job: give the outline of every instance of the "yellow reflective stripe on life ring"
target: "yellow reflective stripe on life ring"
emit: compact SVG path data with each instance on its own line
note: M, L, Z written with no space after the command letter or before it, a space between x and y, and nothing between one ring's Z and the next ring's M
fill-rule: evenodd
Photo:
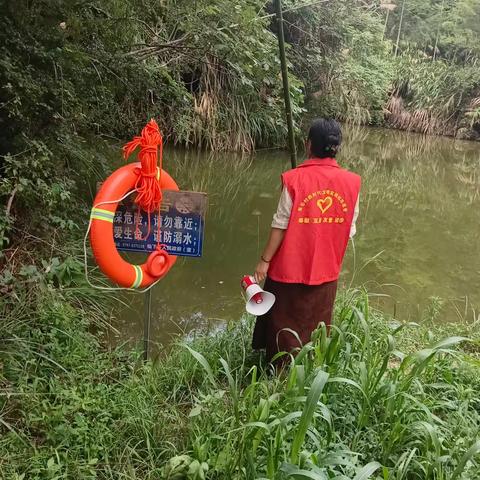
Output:
M134 269L135 273L135 279L131 287L129 287L134 289L136 288L139 288L143 280L143 272L140 266L134 265L132 265Z
M157 167L156 172L156 178L159 182L160 181L160 177L161 171L159 167Z
M97 208L93 208L91 211L91 217L90 215L91 220L95 219L97 220L101 220L113 223L114 219L115 213L107 210Z

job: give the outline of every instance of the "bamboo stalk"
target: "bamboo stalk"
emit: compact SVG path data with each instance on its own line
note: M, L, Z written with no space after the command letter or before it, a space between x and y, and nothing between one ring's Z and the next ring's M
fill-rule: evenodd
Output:
M441 25L440 21L439 20L438 24L435 41L433 56L433 59L431 60L435 61L436 59L436 55L439 41ZM443 19L444 7L445 0L442 0L441 9L441 16L440 20L442 20Z
M297 159L293 123L288 75L288 70L286 58L285 47L283 24L283 17L281 0L274 0L276 10L277 30L280 57L284 95L285 106L285 110L287 121L291 164L292 168L296 168Z
M397 37L395 52L395 56L397 56L399 47L401 32L403 24L404 12L405 8L406 0L403 0L402 7L399 24L398 30Z
M388 25L389 16L390 12L391 11L387 10L386 15L385 23L384 25L383 38L385 38Z

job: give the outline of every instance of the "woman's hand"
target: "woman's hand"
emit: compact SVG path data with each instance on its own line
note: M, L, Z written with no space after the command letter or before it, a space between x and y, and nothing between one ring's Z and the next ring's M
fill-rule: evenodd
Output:
M286 230L272 227L267 245L256 268L254 276L256 282L259 283L263 281L266 277L270 266L270 262L274 257L283 240Z
M254 276L255 280L257 283L261 283L266 278L269 268L269 263L264 261L265 260L260 260L258 264L257 265Z

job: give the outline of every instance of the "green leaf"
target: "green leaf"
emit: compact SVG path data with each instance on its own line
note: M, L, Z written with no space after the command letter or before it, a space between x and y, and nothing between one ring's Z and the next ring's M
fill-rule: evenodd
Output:
M452 475L451 480L456 480L463 471L468 461L472 460L474 456L480 452L480 439L473 444L463 456L457 466Z
M366 394L358 383L353 380L346 378L339 377L335 377L328 380L328 383L341 383L352 386L359 390L363 395L366 398Z
M299 470L289 475L289 477L300 480L306 479L315 480L327 480L327 477L323 474L316 473L301 469L301 471L299 468Z
M422 421L418 423L420 424L419 425L424 428L427 433L428 434L435 449L435 453L439 456L440 456L442 449L438 434L434 426L428 422Z
M285 463L280 466L280 472L287 474L287 478L292 478L301 480L305 479L312 480L327 480L327 476L322 473L309 471L304 469L300 469L295 465Z
M353 480L366 480L371 477L372 474L381 467L381 464L377 462L370 462L370 463L364 466L357 474L354 478Z
M216 387L216 381L210 366L208 362L204 356L200 353L194 350L187 345L184 345L185 347L200 364L202 366L206 373L208 378L214 387L215 385Z
M199 415L202 411L202 406L200 405L198 405L193 408L192 409L189 414L189 418L191 418Z
M452 336L445 339L439 342L432 347L432 349L442 349L449 348L458 344L461 343L470 341L471 340L465 337L456 336Z
M297 431L292 444L291 455L291 461L294 465L298 463L300 449L303 444L308 428L312 420L321 394L329 378L329 374L321 370L320 370L315 378L309 391Z

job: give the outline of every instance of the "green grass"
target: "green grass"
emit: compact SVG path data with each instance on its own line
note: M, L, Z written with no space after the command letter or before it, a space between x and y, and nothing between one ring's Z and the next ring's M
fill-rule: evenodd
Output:
M250 348L251 320L245 319L212 336L202 337L187 345L179 343L159 363L142 365L137 354L103 348L99 329L100 309L92 319L92 309L75 309L60 291L47 288L30 294L27 301L5 304L1 333L0 364L0 479L322 479L447 480L480 478L480 378L478 374L478 341L468 342L459 333L442 340L443 333L450 334L455 327L430 328L394 324L369 307L367 293L360 291L348 291L338 299L334 325L328 337L324 326L314 333L312 342L302 347L289 369L276 376ZM478 325L469 326L469 335L478 339Z

